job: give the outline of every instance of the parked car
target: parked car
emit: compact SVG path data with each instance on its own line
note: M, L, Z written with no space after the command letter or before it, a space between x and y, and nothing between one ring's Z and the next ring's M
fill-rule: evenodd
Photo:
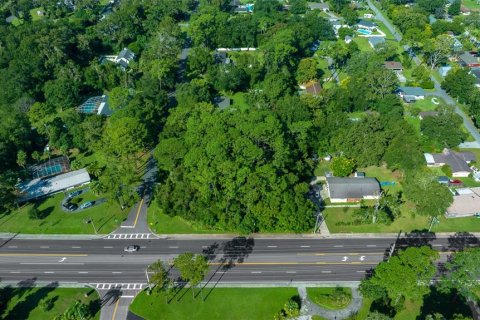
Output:
M95 203L95 201L90 201L83 203L80 207L80 209L85 209L90 207L94 205Z
M125 252L129 252L130 253L135 252L139 250L139 246L137 245L128 245L130 246L126 246L124 249Z
M83 193L83 190L79 190L72 192L68 194L68 198L70 199L75 197Z
M67 202L65 205L65 206L68 210L73 211L77 209L78 207L78 205L73 203Z

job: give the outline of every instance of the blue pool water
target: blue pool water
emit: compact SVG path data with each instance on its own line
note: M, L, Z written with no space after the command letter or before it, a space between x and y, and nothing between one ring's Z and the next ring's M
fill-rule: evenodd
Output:
M373 33L369 30L363 29L359 29L357 31L361 34L366 35L370 35Z

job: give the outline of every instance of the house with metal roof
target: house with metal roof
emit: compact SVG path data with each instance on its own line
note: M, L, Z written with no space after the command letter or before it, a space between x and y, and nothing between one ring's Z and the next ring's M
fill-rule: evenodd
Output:
M90 177L86 169L85 168L77 170L47 178L39 178L24 182L17 185L18 198L19 202L23 202L43 197L69 189L90 183Z
M423 100L425 97L425 91L423 88L419 87L399 87L397 90L398 95L406 102L414 102L418 100Z
M381 191L379 183L375 178L359 177L350 178L348 177L326 177L326 186L331 203L358 202L364 199L377 199L380 197Z
M452 173L452 177L468 177L472 171L469 165L469 163L476 160L475 155L471 152L456 152L452 150L445 148L442 153L438 153L434 154L426 153L424 155L428 167L440 167L446 165L450 166Z

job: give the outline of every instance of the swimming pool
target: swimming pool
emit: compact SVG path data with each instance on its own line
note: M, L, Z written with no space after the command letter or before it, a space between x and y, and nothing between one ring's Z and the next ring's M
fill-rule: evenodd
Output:
M367 35L371 35L372 33L372 31L364 29L359 29L357 30L360 34Z

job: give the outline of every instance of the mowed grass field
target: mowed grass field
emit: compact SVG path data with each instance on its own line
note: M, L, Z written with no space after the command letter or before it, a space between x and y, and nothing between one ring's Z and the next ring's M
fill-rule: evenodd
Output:
M14 211L8 214L0 215L0 232L22 233L33 234L94 234L93 225L85 223L85 219L92 219L95 226L99 234L106 234L112 231L128 216L129 208L122 210L117 203L106 202L77 213L63 211L61 207L61 202L65 196L64 192L42 199L34 203L29 203ZM102 195L97 196L90 191L79 196L81 203L88 201L102 198ZM36 205L42 216L41 219L30 219L28 213L30 209Z
M129 310L147 320L173 320L184 319L207 320L222 320L226 319L233 320L256 320L273 319L274 315L283 308L285 303L291 298L298 295L297 288L207 288L203 289L203 294L206 301L202 302L201 294L194 299L189 288L183 288L169 304L166 304L165 297L162 293L154 293L149 296L144 292L140 293L133 302Z
M4 288L8 300L4 308L0 309L0 318L7 320L17 320L21 319L38 320L48 320L53 319L64 312L78 300L88 305L94 315L91 319L100 319L100 313L99 297L96 291L92 289L82 288L59 288L38 287L34 288ZM41 306L42 301L51 299L53 302L53 307L49 310L44 310ZM83 296L88 293L88 297Z

